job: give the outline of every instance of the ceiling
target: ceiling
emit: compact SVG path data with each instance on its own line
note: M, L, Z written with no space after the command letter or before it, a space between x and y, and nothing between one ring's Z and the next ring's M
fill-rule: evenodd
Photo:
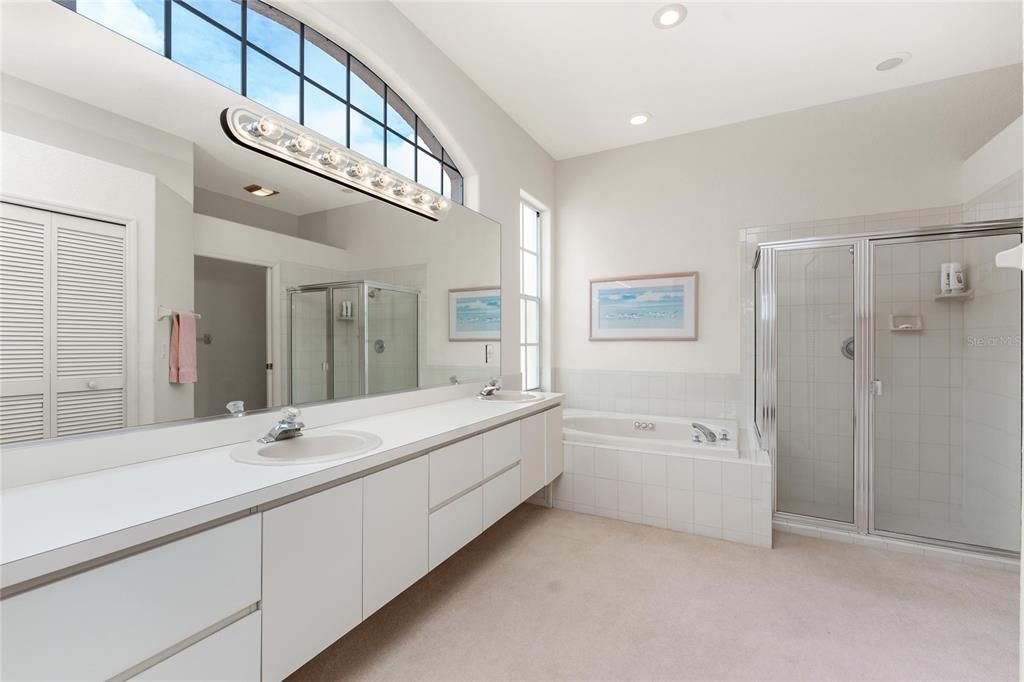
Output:
M138 140L142 147L156 146L160 131L194 144L194 185L198 187L294 215L302 215L367 201L366 196L240 147L227 139L220 126L219 115L226 107L244 105L253 110L260 107L236 93L52 2L0 2L2 17L0 36L0 62L4 73L154 128L150 139ZM271 198L256 198L241 188L254 183L280 190L280 194ZM47 40L38 40L38 26L47 26Z
M629 2L395 2L398 8L557 160L1021 62L1021 2L875 3L686 3L689 15L681 25L667 31L653 26L654 12L665 3ZM874 66L895 52L912 52L912 59L895 70L879 73ZM628 125L631 113L649 111L653 118L644 126Z

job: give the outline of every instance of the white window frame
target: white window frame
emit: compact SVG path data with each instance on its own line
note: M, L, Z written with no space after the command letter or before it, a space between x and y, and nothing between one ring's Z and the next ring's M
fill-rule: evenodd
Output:
M540 390L542 381L542 309L543 282L542 239L542 211L526 200L521 200L520 210L519 255L520 284L519 291L520 327L519 341L521 364L522 390ZM536 295L525 293L525 254L532 254L536 259ZM526 338L526 302L536 302L536 321L537 337L536 342L528 342ZM527 214L533 214L536 218L536 252L525 248L524 232L526 228L524 219ZM537 348L537 385L530 385L527 363L528 354L525 350L532 347Z

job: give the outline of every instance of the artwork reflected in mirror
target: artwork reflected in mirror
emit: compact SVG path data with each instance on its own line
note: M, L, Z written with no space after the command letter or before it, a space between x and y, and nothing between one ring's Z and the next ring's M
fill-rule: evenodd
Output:
M500 293L495 286L466 310L453 332L449 293L494 284L500 277L500 226L461 205L461 175L453 186L455 162L431 137L408 142L423 159L441 168L434 191L447 191L451 204L437 222L233 144L221 129L219 113L230 107L262 108L221 84L54 3L22 9L34 21L45 18L56 39L88 31L96 50L77 56L76 78L69 80L62 52L25 40L4 63L0 219L0 444L8 445L154 423L213 416L246 411L485 380L499 375ZM113 60L138 65L118 79L110 79L103 66ZM392 145L419 120L403 107L408 124L391 131ZM343 131L347 114L341 106L336 122Z

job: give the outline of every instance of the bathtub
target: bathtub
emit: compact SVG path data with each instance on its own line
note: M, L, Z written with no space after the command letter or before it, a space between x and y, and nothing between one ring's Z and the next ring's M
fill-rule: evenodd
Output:
M563 440L568 443L665 454L683 454L720 459L734 460L739 458L738 439L739 435L736 422L728 419L674 418L574 410L566 410L563 422ZM718 434L725 429L730 439L723 441L696 443L692 441L693 422L699 422ZM648 424L653 428L642 428Z

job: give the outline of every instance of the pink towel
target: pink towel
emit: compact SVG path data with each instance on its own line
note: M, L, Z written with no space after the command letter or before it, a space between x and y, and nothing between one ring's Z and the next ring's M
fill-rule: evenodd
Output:
M196 318L191 313L174 313L171 334L169 360L169 383L193 383L197 381L196 344Z

